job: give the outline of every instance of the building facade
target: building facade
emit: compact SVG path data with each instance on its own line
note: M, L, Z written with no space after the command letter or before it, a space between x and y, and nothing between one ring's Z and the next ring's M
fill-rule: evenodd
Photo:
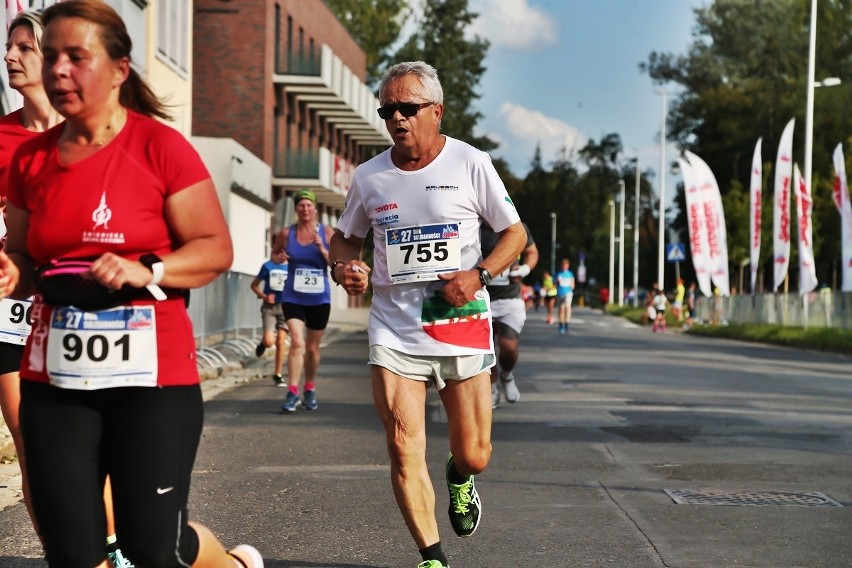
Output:
M194 137L232 138L271 167L270 205L273 216L271 234L292 221L292 193L307 187L316 193L322 222L334 224L344 205L346 192L355 166L393 143L375 111L379 103L365 83L366 55L322 0L195 0L194 27L192 120Z

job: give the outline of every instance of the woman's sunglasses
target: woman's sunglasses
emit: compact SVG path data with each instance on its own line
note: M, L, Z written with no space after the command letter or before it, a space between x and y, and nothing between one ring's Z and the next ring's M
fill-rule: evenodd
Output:
M436 103L428 102L426 103L401 103L389 104L377 109L377 111L380 117L385 120L392 119L397 110L398 110L403 117L411 117L417 114L420 110Z

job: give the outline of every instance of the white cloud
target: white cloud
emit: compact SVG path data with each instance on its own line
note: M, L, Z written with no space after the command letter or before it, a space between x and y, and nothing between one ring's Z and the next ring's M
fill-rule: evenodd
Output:
M554 19L543 11L528 4L528 0L472 0L471 9L479 15L471 27L472 32L489 40L494 48L504 47L512 49L528 49L557 43L558 31Z
M516 140L516 147L506 139L497 152L501 154L509 153L522 156L527 163L532 159L536 145L540 145L541 149L542 160L546 164L551 162L561 155L563 149L567 150L567 159L575 158L577 153L586 143L586 139L577 129L558 119L546 116L541 113L510 102L505 102L500 106L499 114L504 119L507 129Z

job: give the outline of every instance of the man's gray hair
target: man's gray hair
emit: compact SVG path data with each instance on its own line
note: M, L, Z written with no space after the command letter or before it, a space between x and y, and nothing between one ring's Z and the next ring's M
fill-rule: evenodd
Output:
M381 81L379 88L379 98L381 99L384 90L387 83L394 79L409 75L414 75L418 78L422 88L418 94L424 98L426 102L443 104L443 90L437 72L434 67L422 61L413 61L411 62L403 62L395 64L386 71Z

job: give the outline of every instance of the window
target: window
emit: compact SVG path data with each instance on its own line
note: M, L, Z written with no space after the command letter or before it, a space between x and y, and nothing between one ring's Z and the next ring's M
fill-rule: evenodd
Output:
M189 0L158 0L157 57L182 75L186 75L188 71L188 45L190 32L188 18Z

